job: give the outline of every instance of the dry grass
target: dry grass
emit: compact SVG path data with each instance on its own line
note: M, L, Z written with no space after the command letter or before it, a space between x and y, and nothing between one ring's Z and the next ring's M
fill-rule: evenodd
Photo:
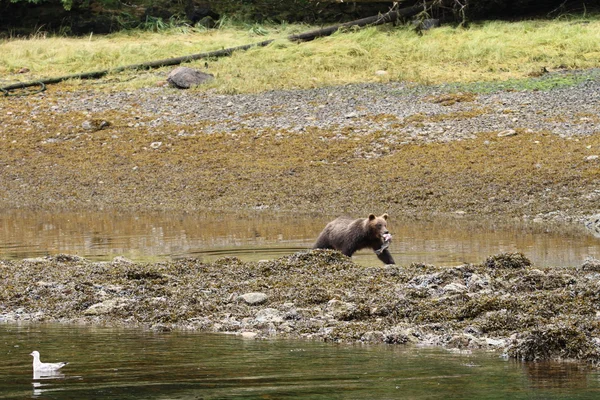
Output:
M215 50L270 39L278 39L266 48L257 48L235 54L231 57L209 61L209 71L219 78L208 87L223 93L249 93L275 89L306 88L359 82L404 81L426 84L457 82L493 81L527 77L537 74L544 69L582 69L600 66L600 20L596 18L587 21L566 21L490 22L464 29L444 27L427 32L421 37L408 27L375 27L338 33L332 36L305 43L291 43L285 39L288 35L312 29L306 26L288 25L261 27L231 27L208 31L189 30L172 30L160 33L136 32L81 38L47 37L40 35L29 39L0 41L0 50L4 56L0 60L0 82L5 83L66 75ZM168 67L157 71L123 73L109 78L110 88L123 89L153 85L165 79ZM196 68L204 68L204 60L189 64ZM25 66L31 71L25 74L15 73Z

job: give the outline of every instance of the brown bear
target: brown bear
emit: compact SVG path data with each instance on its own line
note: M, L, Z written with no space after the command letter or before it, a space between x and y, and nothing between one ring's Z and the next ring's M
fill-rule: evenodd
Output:
M395 264L395 263L387 247L392 239L387 228L387 221L388 215L384 214L378 217L371 213L368 218L362 218L354 220L348 217L340 217L328 223L317 239L313 249L332 249L340 251L346 256L351 257L356 251L366 248L370 248L374 250L378 258L386 264Z

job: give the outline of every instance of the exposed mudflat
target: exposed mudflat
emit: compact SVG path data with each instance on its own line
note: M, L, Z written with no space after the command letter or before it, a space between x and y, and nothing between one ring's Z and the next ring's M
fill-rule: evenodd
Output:
M391 215L458 214L498 218L579 220L598 211L600 164L600 72L593 70L573 73L557 73L523 82L455 88L447 86L409 87L399 84L369 84L245 95L218 95L210 92L157 88L115 93L86 90L63 92L59 84L38 95L0 98L0 208L87 210L109 209L135 211L256 210L361 214L387 212Z
M501 254L489 258L479 265L468 264L457 267L442 267L426 265L362 267L337 252L320 250L295 254L271 261L245 263L235 258L224 258L213 263L202 263L194 259L152 264L132 263L123 259L97 263L66 255L15 262L0 262L0 321L60 322L120 326L139 326L159 331L183 329L240 334L249 338L300 338L340 342L353 342L434 345L464 350L485 349L500 351L511 357L526 360L555 359L578 359L596 363L600 360L600 305L599 301L600 263L591 259L578 269L531 267L529 260L519 253Z

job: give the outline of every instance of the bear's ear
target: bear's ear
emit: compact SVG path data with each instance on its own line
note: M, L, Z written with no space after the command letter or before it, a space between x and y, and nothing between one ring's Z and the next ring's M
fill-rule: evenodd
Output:
M371 221L374 220L376 217L374 214L370 214L368 218L370 222Z
M388 218L388 214L386 213L385 212L382 216L383 219L387 220Z

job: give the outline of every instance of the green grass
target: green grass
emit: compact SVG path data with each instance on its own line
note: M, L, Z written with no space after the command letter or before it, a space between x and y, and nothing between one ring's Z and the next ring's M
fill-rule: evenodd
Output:
M159 59L204 52L272 39L277 39L269 46L236 53L231 57L209 60L209 71L218 78L207 87L222 93L246 93L277 89L306 88L362 82L400 81L421 84L492 82L517 82L516 87L527 86L524 79L538 75L540 71L573 70L600 67L600 16L586 19L512 22L488 22L472 26L468 29L445 27L429 31L420 36L407 26L388 26L352 29L310 42L292 43L285 39L288 35L316 28L302 25L239 25L224 24L217 30L202 30L190 27L173 28L157 32L130 31L104 36L92 35L80 38L46 37L41 34L28 39L12 39L0 41L0 83L4 84L105 69ZM171 66L157 71L126 72L111 77L107 89L123 89L155 85L164 80ZM187 64L192 67L205 68L203 60ZM24 66L31 71L25 74L16 74ZM85 82L70 82L76 87L89 84Z

